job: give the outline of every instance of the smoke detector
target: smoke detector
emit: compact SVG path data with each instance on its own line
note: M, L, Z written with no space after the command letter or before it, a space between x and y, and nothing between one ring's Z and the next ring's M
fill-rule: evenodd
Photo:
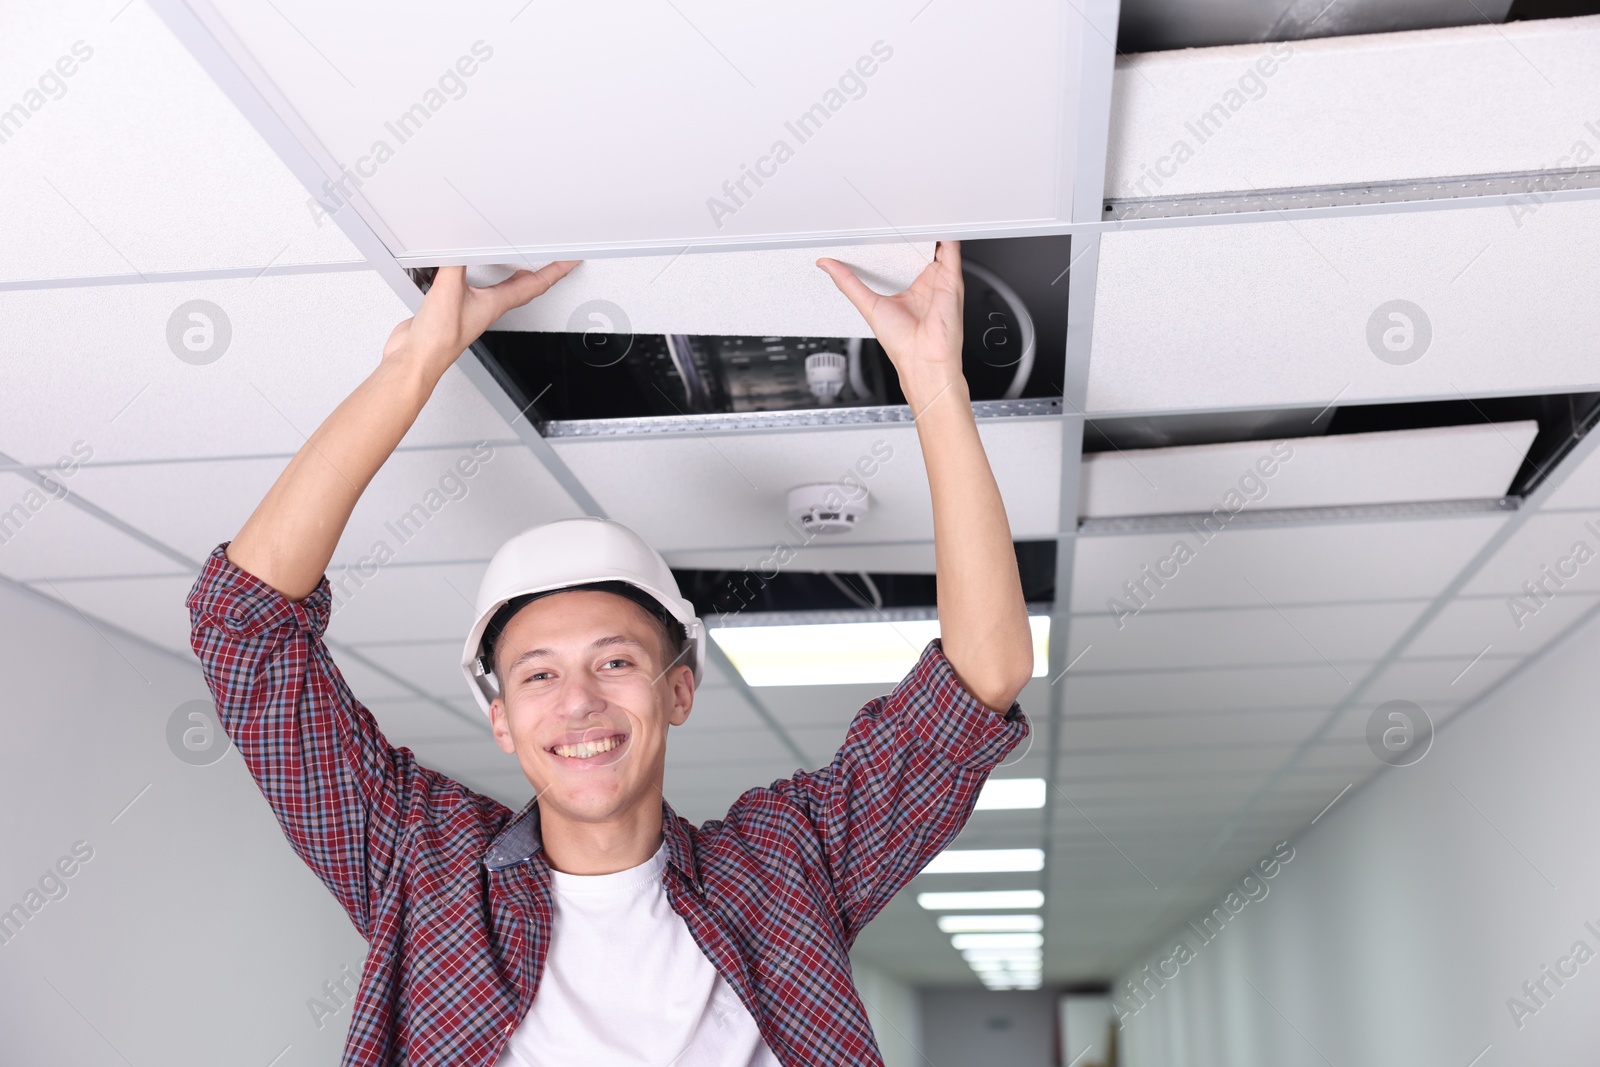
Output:
M808 355L804 363L807 385L813 395L822 403L832 403L842 391L845 379L846 359L841 353L823 351Z
M827 534L847 533L856 527L868 512L868 495L861 486L838 483L817 483L795 487L788 493L788 517L798 528L814 533Z

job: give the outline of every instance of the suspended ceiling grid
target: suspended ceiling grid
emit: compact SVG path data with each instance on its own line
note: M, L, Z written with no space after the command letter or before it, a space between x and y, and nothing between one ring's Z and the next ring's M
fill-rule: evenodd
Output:
M0 553L0 570L103 623L92 641L142 638L181 652L188 641L181 601L203 552L235 530L303 437L358 379L417 293L374 240L314 221L291 174L149 9L138 3L87 15L36 9L4 45L7 69L41 69L80 37L96 48L78 79L5 146L0 188L30 212L5 243L6 395L30 397L0 427L11 494L82 441L94 449L66 501L49 503ZM1119 630L1103 604L1125 569L1151 561L1162 536L1064 536L1049 674L1023 693L1037 736L1002 774L1050 776L1055 786L1045 812L979 812L962 844L1047 845L1047 975L1062 979L1105 975L1225 884L1274 841L1303 829L1337 794L1379 769L1362 740L1368 709L1395 695L1421 703L1442 723L1510 674L1593 607L1600 582L1585 575L1519 630L1509 627L1505 598L1563 552L1600 508L1600 479L1581 451L1562 464L1543 494L1517 513L1229 531L1150 607ZM1595 386L1587 302L1568 298L1592 270L1591 203L1575 188L1550 197L1515 225L1506 194L1446 205L1414 199L1226 219L1213 215L1082 225L1072 260L1067 408L1098 413L1217 409L1354 399L1477 396ZM1294 44L1305 81L1273 80L1268 96L1299 124L1248 109L1184 172L1188 191L1252 194L1275 184L1416 179L1455 173L1534 172L1556 160L1599 111L1580 57L1594 55L1595 19ZM519 773L492 751L451 663L482 565L507 531L619 501L606 476L621 460L537 440L469 369L453 373L362 503L333 567L352 564L480 441L494 457L379 577L347 598L331 630L342 669L394 736L433 764L515 804L527 794ZM852 713L881 686L746 691L718 668L697 701L696 730L674 747L668 795L694 818L714 817L739 790L825 759ZM1124 58L1113 73L1102 49L1104 97L1086 97L1080 160L1106 160L1106 189L1146 164L1181 110L1259 49ZM1406 153L1372 150L1366 171L1317 171L1352 154L1282 150L1325 116L1326 77L1359 94L1349 113L1431 129L1459 112L1417 69L1466 64L1513 96L1498 112L1477 109L1475 156L1457 159L1461 138L1404 141ZM1082 418L985 424L1015 526L1045 535L1077 529ZM814 457L822 473L849 451L846 430L720 437L661 466L663 484L786 483L795 455ZM906 893L865 935L861 952L911 978L970 981L970 973ZM1366 357L1361 331L1377 299L1405 293L1434 314L1438 358L1396 368ZM203 368L174 361L163 332L173 306L198 296L226 306L236 329L230 357ZM927 516L913 513L921 467L909 463L883 484L886 551L899 544L927 559ZM696 526L663 506L673 556L750 547L720 533L753 513L730 499ZM1036 876L923 876L941 888L1038 885ZM1533 301L1538 312L1485 337L1480 315ZM1377 107L1382 86L1422 95L1411 108ZM1091 24L1115 38L1115 16L1090 7ZM1100 218L1098 195L1084 194L1074 218ZM1407 49L1403 85L1379 76Z

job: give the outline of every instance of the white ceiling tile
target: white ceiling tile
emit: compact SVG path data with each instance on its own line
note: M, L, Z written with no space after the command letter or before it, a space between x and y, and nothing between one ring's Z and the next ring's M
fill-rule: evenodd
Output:
M460 658L466 631L455 641L408 641L380 644L359 644L354 646L360 653L396 676L404 679L430 695L449 698L471 695L460 667Z
M84 496L142 532L194 560L202 561L220 542L234 538L288 463L288 457L248 460L96 466L83 467L74 482Z
M1192 531L1192 547L1201 548L1205 539L1224 532L1234 513L1247 509L1293 508L1490 498L1504 495L1537 432L1536 421L1336 435L1269 442L1257 441L1092 453L1084 457L1079 514L1094 517L1210 512L1208 524Z
M1523 662L1521 655L1501 655L1498 649L1478 658L1481 647L1471 654L1427 659L1400 659L1387 666L1364 692L1366 696L1375 700L1406 699L1432 704L1446 705L1463 703L1472 700Z
M1143 670L1102 674L1081 673L1075 668L1064 676L1066 715L1159 712L1218 712L1249 708L1332 707L1350 691L1345 679L1322 662L1294 666L1256 665L1221 669ZM1340 666L1345 676L1354 679L1365 674L1371 664Z
M193 575L176 575L52 583L48 582L31 583L33 588L68 604L84 615L107 621L167 649L190 655L190 617L185 601L195 579ZM100 633L115 650L123 637L100 629Z
M1492 597L1453 600L1405 651L1414 656L1460 655L1474 656L1486 648L1497 654L1525 654L1533 651L1559 636L1573 623L1600 600L1594 594L1566 593L1544 602L1535 613L1514 613L1511 605L1525 603L1520 598Z
M1266 781L1267 769L1256 771L1235 771L1206 774L1164 774L1152 777L1083 778L1072 782L1060 781L1052 784L1052 802L1062 803L1061 811L1073 812L1079 819L1086 815L1098 822L1109 809L1119 809L1132 798L1160 798L1163 805L1170 799L1183 806L1191 802L1222 802L1229 798L1244 800ZM1072 804L1083 810L1083 815L1078 815Z
M873 332L816 261L822 255L842 261L878 292L893 293L907 288L933 258L934 242L896 241L889 243L641 257L608 257L584 261L544 296L506 314L493 325L500 330L642 333L738 336L871 337ZM511 267L476 267L466 272L470 284L490 285L511 276ZM592 315L586 305L600 300L621 311L627 321L609 321L605 312Z
M1115 598L1132 607L1123 583L1135 582L1154 610L1217 606L1260 606L1263 595L1274 603L1427 598L1439 594L1505 520L1501 515L1406 522L1356 523L1290 527L1236 527L1203 543L1193 532L1081 537L1075 547L1071 606L1076 613L1114 611L1106 602ZM1180 540L1189 546L1193 556L1166 579L1158 571ZM1156 579L1145 576L1147 565Z
M1458 28L1163 51L1118 58L1105 195L1136 197L1542 170L1569 153L1585 122L1594 118L1600 74L1600 19L1519 20L1496 26L1479 13L1485 24ZM1461 107L1460 85L1474 87L1474 107Z
M936 570L933 542L891 542L868 544L825 542L818 539L807 544L784 566L784 570L797 573L850 572L932 574ZM764 551L754 552L748 548L718 549L700 551L681 549L663 553L672 567L688 569L727 569L736 571L755 567L772 547L768 546Z
M1266 772L1282 764L1293 749L1292 745L1267 745L1253 742L1234 746L1217 746L1198 751L1192 748L1178 748L1166 750L1130 750L1074 755L1070 750L1059 757L1060 774L1067 781L1086 776L1125 776L1139 778L1197 770L1255 771Z
M363 493L338 544L328 574L335 581L343 568L385 555L376 548L381 541L390 559L404 563L489 559L506 540L530 526L582 513L562 488L523 445L478 443L457 448L400 451L390 457ZM83 470L82 491L123 520L198 559L220 542L235 536L289 462L285 457L258 459L98 467Z
M327 634L337 641L353 644L401 641L464 641L475 619L473 605L486 564L434 565L409 566L398 563L378 569L370 578L362 578L354 569L329 576L334 591L334 604Z
M666 759L669 765L684 770L723 765L737 766L750 763L793 762L792 755L771 730L714 730L687 724L682 727L673 727L669 735ZM760 784L752 780L751 785Z
M487 727L487 719L473 708L473 713L483 723L481 727L447 711L432 701L409 698L397 700L364 701L390 743L417 749L417 743L426 740L471 741L494 745Z
M355 657L355 649L338 648L330 651L336 667L355 699L365 704L393 700L416 700L417 694L386 673L368 665Z
M236 0L219 0L198 10L225 40L240 40L324 155L368 173L359 194L391 233L391 251L436 259L451 253L604 246L671 248L743 239L748 245L788 238L946 233L1004 224L1041 226L1063 210L1076 148L1056 99L1079 83L1085 24L1048 0L1013 4L1003 26L958 9L914 26L889 2L831 6L817 19L782 18L729 4L688 17L659 5L635 2L609 12L561 5L533 8L509 29L502 19L415 0L392 7L385 33L373 34L361 11L288 3L283 11ZM543 165L548 159L584 157L600 128L642 166L565 167ZM605 92L552 92L550 87L585 85L594 71L573 41L606 40L613 64ZM948 67L957 61L985 94L981 109ZM522 127L538 129L537 140L505 133ZM714 27L712 48L696 23Z
M1547 511L1558 509L1591 509L1600 508L1600 451L1591 453L1564 475L1562 480L1545 502L1542 510Z
M1600 591L1600 527L1600 511L1570 511L1527 515L1522 526L1461 590L1466 595L1528 595L1525 585L1532 582L1539 600L1568 593Z
M1517 220L1502 206L1143 230L1102 236L1087 410L1090 414L1326 406L1403 399L1592 390L1600 385L1591 342L1600 330L1600 303L1591 299L1590 258L1600 238L1600 199L1545 203L1534 217ZM1383 305L1399 298L1420 306L1431 330L1429 345L1413 362L1401 366L1382 360L1368 344L1369 322Z
M363 272L198 282L0 292L0 344L14 356L0 363L0 392L30 399L15 408L0 431L0 449L27 463L53 464L81 441L96 461L293 453L339 403L376 368L386 338L410 312L375 273ZM457 444L510 438L505 423L459 369L451 368L403 442L409 445ZM216 303L230 324L231 340L217 361L197 366L180 360L167 344L168 319L186 302L199 298Z
M46 578L170 574L184 570L181 565L70 503L46 494L31 480L15 474L0 475L0 574L18 580ZM82 491L83 485L75 477L61 482L71 491Z
M926 474L914 427L909 424L888 424L865 428L614 439L556 438L552 446L612 517L627 524L663 553L717 549L749 550L744 565L758 567L781 542L805 556L807 538L787 526L787 493L797 485L853 479L867 487L871 510L851 535L874 542L931 540L932 514ZM1061 423L1059 419L1003 418L982 421L979 431L1002 492L1013 536L1020 538L1054 535L1058 524Z
M713 730L743 730L766 729L764 723L738 691L729 686L713 687L702 686L695 691L690 717L690 721L698 726Z
M1354 680L1357 676L1349 661L1371 660L1383 655L1425 605L1423 601L1399 603L1268 607L1214 611L1172 612L1150 610L1125 621L1122 630L1111 616L1073 616L1067 656L1069 663L1083 653L1077 667L1087 670L1122 670L1223 665L1309 663L1326 660L1343 666L1323 666L1326 671Z
M892 691L893 684L859 684L855 685L797 686L761 687L756 696L782 724L798 728L847 725L865 704Z
M26 116L4 145L7 165L0 169L0 201L7 205L8 221L0 241L0 280L49 279L202 269L353 261L361 258L336 225L312 218L306 191L145 3L122 7L34 3L25 11L7 9L7 31L0 43L0 67L13 72L17 95L67 56L73 73L50 84L41 106Z
M1169 716L1131 715L1090 718L1069 715L1063 719L1059 744L1063 752L1100 752L1119 749L1210 749L1228 746L1295 743L1307 736L1327 715L1320 709L1262 710L1221 714L1193 713Z
M1376 718L1386 728L1393 723L1388 717L1393 709L1388 707L1388 702L1380 703L1366 701L1342 713L1323 738L1327 743L1340 742L1350 744L1366 744L1368 723ZM1441 702L1413 700L1409 701L1423 711L1436 730L1466 710L1467 706L1446 704Z
M1357 774L1369 773L1384 766L1371 751L1364 738L1337 738L1329 737L1320 742L1299 759L1297 766L1310 771L1326 770L1331 771L1344 771Z

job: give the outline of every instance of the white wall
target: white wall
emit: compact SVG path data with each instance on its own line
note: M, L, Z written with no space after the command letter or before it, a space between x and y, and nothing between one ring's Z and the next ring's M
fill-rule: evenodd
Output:
M990 991L976 986L949 989L924 988L919 995L922 1019L920 1064L924 1067L1049 1067L1056 1062L1056 1020L1058 993L1050 989L1027 991Z
M1515 1022L1507 999L1529 1000L1520 987L1583 944L1600 954L1600 852L1595 843L1600 797L1600 622L1592 620L1466 713L1441 728L1427 757L1409 767L1390 768L1344 799L1294 842L1295 858L1272 879L1270 895L1248 906L1124 1024L1124 1067L1298 1067L1416 1065L1591 1064L1600 1045L1600 958L1563 965L1578 972L1559 987L1547 977L1545 1006ZM1175 930L1152 947L1140 964L1168 955L1179 931Z
M81 1066L260 1064L289 1067L337 1063L350 1015L345 997L319 1030L307 1002L346 967L358 975L366 946L330 895L291 850L235 750L208 766L187 765L167 747L167 721L179 704L209 696L198 667L99 622L92 626L74 612L0 580L0 718L5 731L0 767L0 913L33 902L38 908L20 926L0 926L0 1063L70 1063ZM63 856L71 877L45 877Z
M918 1048L921 1026L919 1003L916 991L908 984L872 966L852 960L852 970L857 990L864 1002L886 1067L921 1067L925 1062Z

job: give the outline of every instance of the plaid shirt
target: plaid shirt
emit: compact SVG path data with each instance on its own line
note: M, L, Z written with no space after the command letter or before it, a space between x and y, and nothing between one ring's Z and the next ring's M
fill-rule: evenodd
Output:
M369 946L342 1061L346 1065L493 1065L535 999L550 942L552 914L549 868L541 850L537 804L517 812L419 764L410 749L388 745L369 711L353 697L322 641L332 598L326 577L308 598L294 603L226 559L226 542L213 550L188 597L193 649L201 660L220 720L267 798L293 848L336 896ZM1029 732L1028 723L1015 703L1004 717L986 708L960 684L935 638L902 683L860 709L829 766L745 792L723 818L695 828L663 802L667 898L704 952L754 1017L769 1048L785 1065L882 1064L866 1014L853 983L847 951L864 925L960 831L990 770Z

